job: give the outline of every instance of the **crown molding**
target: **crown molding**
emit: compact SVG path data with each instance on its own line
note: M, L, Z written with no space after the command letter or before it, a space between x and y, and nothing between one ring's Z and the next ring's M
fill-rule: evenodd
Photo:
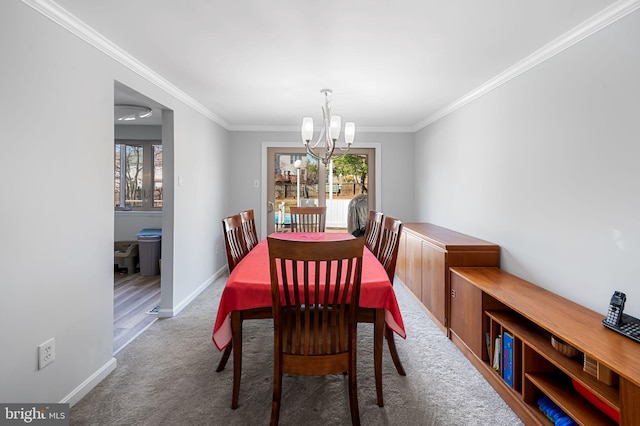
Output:
M24 3L89 44L166 92L226 129L230 129L231 125L190 96L168 81L96 31L53 1L49 0L20 0Z
M262 132L300 132L300 126L271 126L263 125L265 126L251 125L231 125L228 130L233 131ZM412 127L356 127L356 135L359 133L412 133L416 131Z
M299 132L301 127L287 126L280 126L258 125L231 125L228 130L233 131L263 132L292 132L294 131Z
M619 0L551 42L536 51L532 54L486 82L457 100L431 115L422 121L416 124L412 130L415 132L433 123L518 76L556 55L575 44L640 8L640 0Z

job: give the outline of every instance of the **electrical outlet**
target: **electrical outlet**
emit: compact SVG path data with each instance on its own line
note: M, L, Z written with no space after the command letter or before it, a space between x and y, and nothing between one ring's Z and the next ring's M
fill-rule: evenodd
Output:
M56 339L52 338L38 346L39 364L39 369L42 369L55 360L55 340Z

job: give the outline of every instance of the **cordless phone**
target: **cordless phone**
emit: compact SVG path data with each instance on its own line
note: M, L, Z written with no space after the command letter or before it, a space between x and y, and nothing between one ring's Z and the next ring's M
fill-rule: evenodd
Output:
M640 320L623 313L626 297L625 293L615 291L611 298L606 318L601 322L604 326L625 336L640 343Z
M622 316L624 305L626 301L626 297L625 293L615 291L612 296L609 306L608 310L607 315L604 321L608 323L609 325L618 326L621 324Z

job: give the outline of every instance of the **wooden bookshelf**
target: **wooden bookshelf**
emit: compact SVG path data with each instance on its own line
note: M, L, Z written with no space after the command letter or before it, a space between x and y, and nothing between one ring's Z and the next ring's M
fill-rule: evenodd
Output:
M640 398L640 344L608 330L600 324L604 316L497 268L457 267L451 269L451 303L451 339L469 359L526 424L550 425L551 423L538 408L537 399L544 394L580 425L613 425L618 424L581 395L574 387L572 380L585 388L620 419L620 424L627 426L640 424L640 408L637 403ZM495 350L493 343L487 352L485 336L489 336L491 342L506 331L513 335L516 358L514 365L514 386L509 386L502 378L502 363L497 371L492 368L490 353ZM610 385L583 370L583 358L585 354L608 368L619 377L619 384ZM551 346L552 335L578 349L578 355L572 358L562 354Z

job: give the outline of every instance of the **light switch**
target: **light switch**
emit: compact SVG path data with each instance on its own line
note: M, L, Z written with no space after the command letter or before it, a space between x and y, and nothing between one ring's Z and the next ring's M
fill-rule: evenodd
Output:
M183 183L183 181L182 176L178 176L178 187L182 187Z
M259 180L257 179L255 179L253 183L254 188L259 188Z

